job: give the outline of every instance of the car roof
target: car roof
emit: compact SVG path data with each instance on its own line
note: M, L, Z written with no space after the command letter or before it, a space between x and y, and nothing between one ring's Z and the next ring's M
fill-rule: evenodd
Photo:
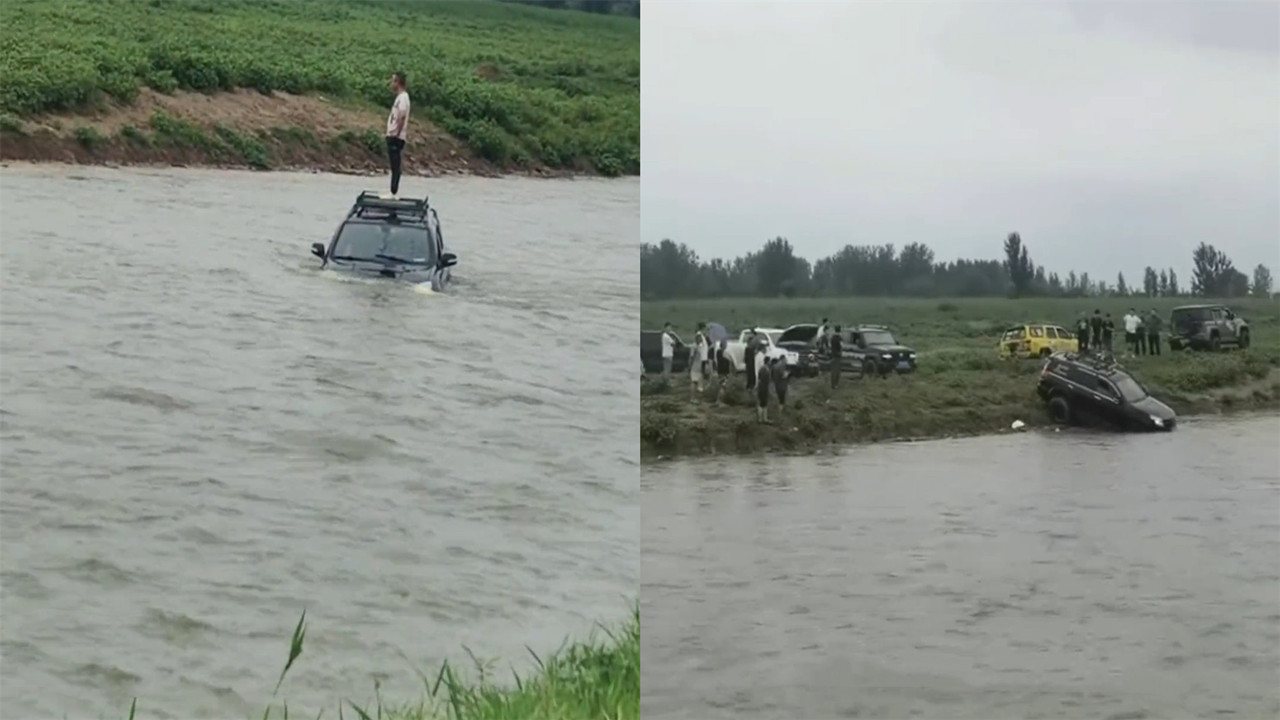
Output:
M1196 304L1194 305L1186 305L1173 308L1173 311L1193 309L1209 309L1222 307L1226 306L1219 304Z

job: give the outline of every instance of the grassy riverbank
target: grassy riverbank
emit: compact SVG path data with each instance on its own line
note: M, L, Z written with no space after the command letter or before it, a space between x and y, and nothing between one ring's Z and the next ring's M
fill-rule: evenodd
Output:
M639 716L640 682L640 619L637 605L630 619L616 628L600 628L591 638L566 644L559 651L544 657L534 656L538 669L522 677L510 670L495 674L491 665L476 661L473 668L458 671L447 663L429 674L423 672L424 696L416 702L398 703L379 698L366 705L347 700L324 716L390 720L636 720ZM266 710L262 718L288 718L291 712L282 698L287 695L286 673L302 658L306 633L305 614L293 634L288 661L281 674L277 698ZM144 703L135 702L129 713L129 720L141 720L147 716Z
M657 328L669 320L683 336L690 336L698 320L721 322L732 331L751 324L781 327L828 317L834 323L866 322L889 325L900 341L918 350L920 369L916 375L843 380L839 389L832 391L826 378L792 381L786 414L767 426L755 422L754 400L745 394L742 377L735 378L721 408L714 405L714 393L692 402L687 376L676 378L670 389L651 384L642 390L641 437L643 458L771 451L810 452L832 445L900 439L935 438L1007 431L1016 419L1032 427L1048 425L1048 419L1034 392L1040 362L998 360L995 348L1000 331L1011 323L1043 321L1071 326L1078 312L1110 311L1117 321L1129 307L1156 308L1166 319L1172 307L1193 302L1185 298L1101 298L1078 300L1038 299L1027 300L983 299L944 300L847 298L841 299L662 301L642 303L642 327ZM1250 299L1228 301L1250 321L1254 346L1245 352L1175 353L1121 359L1150 389L1182 415L1280 407L1280 302Z
M248 0L11 0L0 4L0 159L111 164L189 164L366 172L385 168L382 134L391 97L386 81L393 70L406 71L414 104L405 171L412 173L578 172L610 175L639 174L639 22L636 18L554 10L504 2Z

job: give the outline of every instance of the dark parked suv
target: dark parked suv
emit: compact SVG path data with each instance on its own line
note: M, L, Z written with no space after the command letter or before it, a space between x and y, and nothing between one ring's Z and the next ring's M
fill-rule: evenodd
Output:
M645 372L650 373L661 373L663 369L662 354L661 331L648 331L642 330L640 340L640 350L642 362ZM673 350L672 369L673 373L689 371L689 359L693 349L683 342L673 330L672 335L676 341Z
M1250 329L1247 322L1228 307L1220 305L1191 305L1174 308L1171 314L1169 345L1172 350L1190 349L1195 350L1218 350L1224 346L1248 347L1250 343Z
M1053 354L1045 361L1036 392L1047 405L1051 419L1058 424L1100 425L1121 430L1148 431L1170 431L1176 426L1176 415L1172 409L1150 395L1146 388L1111 358L1080 355L1070 352Z

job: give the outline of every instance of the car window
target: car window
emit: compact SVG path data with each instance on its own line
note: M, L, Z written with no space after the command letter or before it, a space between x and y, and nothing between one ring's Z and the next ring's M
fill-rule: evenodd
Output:
M1095 387L1104 394L1110 397L1118 399L1119 396L1114 386L1106 380L1101 378L1095 378Z
M1037 326L1033 326L1028 328L1031 336L1035 338L1043 337L1044 333L1042 328Z
M1074 333L1067 329L1060 327L1053 328L1060 339L1074 339Z
M893 345L897 344L895 339L889 331L877 330L875 331L866 331L862 333L863 339L867 344L886 345Z
M1178 325L1180 322L1208 320L1213 314L1206 308L1185 308L1176 310L1171 313L1171 322Z
M1020 327L1007 330L1003 336L1003 340L1019 340L1025 338L1025 328Z
M423 264L432 263L436 258L435 247L426 229L420 226L385 223L349 222L343 226L332 254L339 257L350 257L378 261L378 254Z
M1126 375L1115 375L1111 378L1122 397L1129 402L1135 402L1147 397L1147 393L1140 383L1131 377Z

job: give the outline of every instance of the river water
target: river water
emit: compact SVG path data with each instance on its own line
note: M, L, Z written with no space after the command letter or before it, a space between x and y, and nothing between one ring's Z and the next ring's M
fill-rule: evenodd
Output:
M25 166L0 170L0 469L1 717L124 717L134 696L144 717L243 717L262 713L288 654L290 635L304 608L309 622L304 651L279 692L295 712L335 714L338 697L368 702L380 677L384 699L412 701L423 694L415 671L466 651L527 667L525 644L542 653L629 613L639 573L638 420L633 348L638 315L639 182L406 178L404 194L429 193L439 210L449 249L459 255L456 293L427 295L376 282L345 282L318 270L309 243L327 240L357 193L384 180L328 175L186 170L125 170Z
M1273 415L1190 422L1169 435L1021 434L940 442L858 447L824 457L706 460L647 466L642 473L643 718L1113 718L1260 718L1280 715L1280 417Z

